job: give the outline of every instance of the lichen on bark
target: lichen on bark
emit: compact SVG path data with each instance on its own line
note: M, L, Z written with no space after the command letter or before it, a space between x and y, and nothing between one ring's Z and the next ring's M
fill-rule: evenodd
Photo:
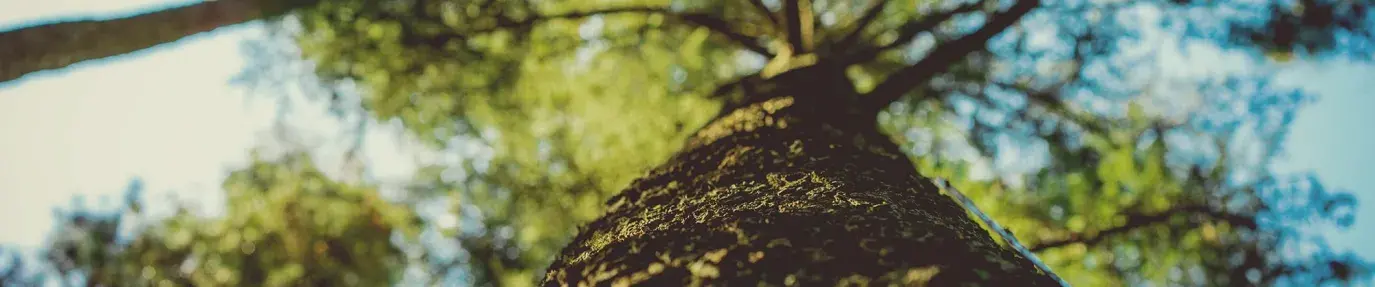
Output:
M831 87L835 81L788 82L790 89L742 106L708 124L686 144L684 150L609 200L607 214L583 228L545 273L545 286L620 285L805 285L989 285L1052 286L1059 285L1024 257L995 243L955 202L943 195L931 181L919 175L913 165L875 125L873 115L857 114L850 89Z

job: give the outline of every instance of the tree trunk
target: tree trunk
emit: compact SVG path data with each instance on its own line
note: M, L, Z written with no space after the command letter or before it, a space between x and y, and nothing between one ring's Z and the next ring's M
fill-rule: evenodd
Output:
M845 283L919 285L1057 286L1057 282L1022 256L995 243L954 201L943 195L930 180L921 176L893 142L877 130L875 115L860 108L852 86L836 68L806 68L773 78L779 88L712 121L688 142L684 150L610 200L608 212L582 230L548 269L543 285L564 286L641 284L656 286L699 285L832 285Z
M46 24L0 32L0 83L16 79L30 73L61 68L80 62L120 55L141 50L219 28L286 12L292 8L310 4L315 1L303 0L219 0L210 1L122 18L103 20L80 20Z

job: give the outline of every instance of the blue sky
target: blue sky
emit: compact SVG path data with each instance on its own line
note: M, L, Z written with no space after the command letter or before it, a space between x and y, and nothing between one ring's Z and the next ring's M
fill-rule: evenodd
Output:
M241 43L263 32L260 26L249 24L229 28L150 50L30 76L16 82L0 84L0 196L0 218L7 218L0 234L0 245L39 246L52 224L52 208L68 206L76 195L88 196L88 206L97 206L101 195L115 199L131 177L142 177L155 198L169 194L199 202L211 201L225 172L246 162L248 151L270 127L275 108L273 103L249 99L244 90L228 83L244 66ZM1375 174L1369 166L1375 162L1375 85L1375 65L1298 62L1288 65L1277 80L1316 94L1320 100L1301 111L1286 145L1286 156L1276 168L1288 171L1314 171L1329 186L1354 192L1365 206L1375 205ZM119 16L187 1L147 0L48 0L40 1L0 1L0 30L32 21L81 16ZM1375 208L1362 208L1351 231L1327 231L1336 247L1354 249L1366 258L1375 258L1375 246L1359 243L1361 239L1375 238ZM401 178L407 169L404 161L373 162ZM369 144L369 148L396 149L381 135L381 144Z
M1375 239L1375 173L1370 166L1375 162L1375 113L1370 109L1375 108L1375 65L1358 65L1346 63L1295 63L1278 78L1278 82L1299 87L1317 96L1317 103L1301 109L1285 145L1285 156L1275 168L1284 171L1313 171L1327 186L1355 193L1361 205L1354 227L1346 231L1333 231L1329 237L1335 245L1351 248L1367 259L1375 259L1375 246L1361 240Z

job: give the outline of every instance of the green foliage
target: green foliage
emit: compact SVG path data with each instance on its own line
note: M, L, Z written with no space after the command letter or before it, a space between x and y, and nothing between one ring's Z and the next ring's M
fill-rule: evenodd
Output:
M223 216L203 217L183 209L166 218L143 216L137 203L138 189L130 190L131 201L115 211L79 211L64 220L48 249L48 257L67 279L72 273L93 283L142 286L186 285L207 286L294 286L298 285L363 286L387 285L398 280L406 258L390 238L416 233L412 211L381 199L373 188L349 185L331 180L315 168L308 157L296 153L278 161L259 161L230 175L224 182L227 210ZM115 236L122 232L133 232L128 236Z

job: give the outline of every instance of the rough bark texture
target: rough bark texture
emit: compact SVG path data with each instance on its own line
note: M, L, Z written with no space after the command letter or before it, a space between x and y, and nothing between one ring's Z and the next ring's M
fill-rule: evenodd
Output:
M547 271L544 286L618 285L796 285L809 286L857 283L863 285L921 285L1054 286L1058 284L1022 256L997 244L954 201L939 192L929 179L921 177L893 142L877 130L874 115L862 113L850 84L838 73L799 76L791 72L776 78L786 79L773 94L738 108L704 127L680 153L610 200L607 214L584 228Z
M241 23L284 12L290 8L311 3L313 1L291 0L221 0L209 1L117 19L69 21L35 26L0 32L0 82L10 81L29 73L65 67L79 62L126 54L222 27Z

